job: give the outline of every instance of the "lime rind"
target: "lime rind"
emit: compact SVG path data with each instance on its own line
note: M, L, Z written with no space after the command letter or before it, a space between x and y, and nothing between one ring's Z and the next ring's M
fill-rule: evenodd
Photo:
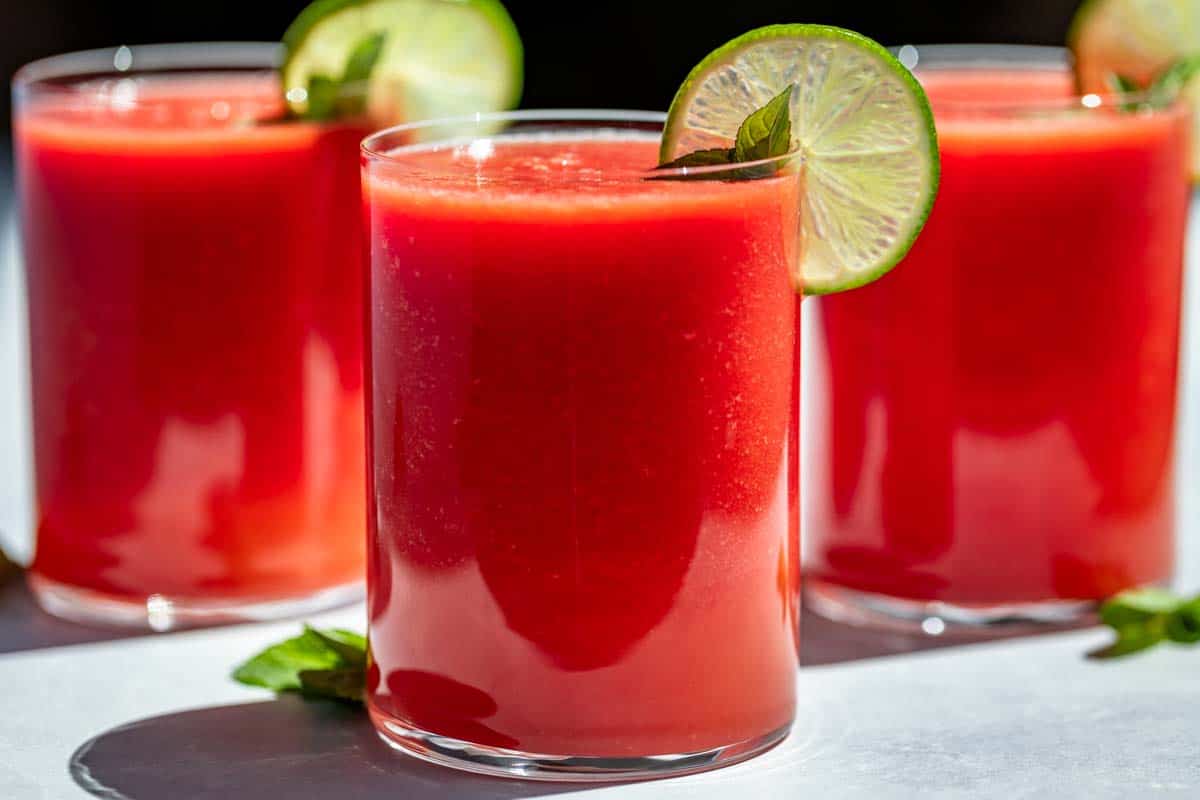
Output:
M303 114L305 98L290 90L306 88L311 75L342 75L349 54L362 40L379 33L387 35L367 85L367 114L380 123L447 118L513 108L519 103L523 82L523 46L511 17L499 0L318 0L301 13L283 37L287 54L281 73L293 109ZM423 130L426 137L435 138L447 134L433 127Z
M1069 28L1067 42L1072 51L1078 53L1080 46L1094 40L1118 49L1125 54L1161 64L1200 50L1200 5L1192 0L1087 0L1077 11Z
M667 161L694 150L727 146L745 116L769 101L790 84L796 86L791 103L793 142L798 152L805 184L800 223L801 249L795 277L804 294L825 294L854 288L878 279L898 263L910 249L932 208L940 175L936 133L927 97L912 73L881 46L860 34L829 26L795 24L770 26L746 33L710 54L690 73L671 104L659 159Z

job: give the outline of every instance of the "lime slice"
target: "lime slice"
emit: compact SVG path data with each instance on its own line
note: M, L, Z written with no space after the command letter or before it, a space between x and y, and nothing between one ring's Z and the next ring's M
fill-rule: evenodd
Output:
M1075 57L1080 91L1102 93L1111 92L1110 75L1128 76L1144 87L1177 60L1200 53L1200 4L1194 0L1089 0L1077 11L1068 35L1068 44ZM1197 114L1196 124L1200 126L1200 79L1194 79L1182 90ZM1200 136L1193 136L1193 180L1200 180Z
M293 110L302 116L307 108L307 90L314 75L334 79L349 73L347 66L364 43L382 34L382 45L370 71L366 93L366 114L378 124L435 119L514 108L520 98L523 78L523 48L515 27L503 5L496 0L317 0L301 12L282 38L288 55L281 70L284 91ZM431 129L422 132L426 138L439 138L448 132Z
M854 288L876 280L898 263L910 248L930 212L938 187L939 159L932 112L924 92L909 70L877 43L854 32L828 26L795 24L770 26L751 31L711 53L689 75L671 103L659 158L665 162L699 149L729 148L743 119L794 84L791 102L792 137L805 181L800 223L801 245L796 279L804 294L826 294Z

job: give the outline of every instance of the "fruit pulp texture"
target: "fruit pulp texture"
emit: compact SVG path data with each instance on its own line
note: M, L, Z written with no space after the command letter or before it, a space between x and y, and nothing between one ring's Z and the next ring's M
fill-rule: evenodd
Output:
M300 596L359 579L363 567L365 506L361 362L361 207L356 128L284 123L256 124L282 112L276 80L268 75L229 75L223 78L159 77L82 87L69 95L52 90L25 103L16 117L16 142L29 292L37 502L35 573L55 581L135 601L156 594L183 601L263 601Z
M395 153L391 162L367 162L369 269L369 592L371 659L367 692L374 718L480 744L532 753L622 757L700 751L762 736L789 724L793 716L798 552L798 299L786 269L794 255L798 184L793 177L727 183L645 181L643 170L655 164L657 137L609 136L499 139L490 144Z
M1188 122L1182 109L1148 114L1106 109L1017 114L962 103L1047 103L1057 109L1072 93L1065 72L944 71L921 75L934 107L942 159L942 186L927 227L896 271L869 288L821 300L818 348L825 364L814 444L807 567L814 576L848 588L903 598L980 605L1102 598L1127 587L1167 580L1173 564L1173 461L1182 261L1188 198Z

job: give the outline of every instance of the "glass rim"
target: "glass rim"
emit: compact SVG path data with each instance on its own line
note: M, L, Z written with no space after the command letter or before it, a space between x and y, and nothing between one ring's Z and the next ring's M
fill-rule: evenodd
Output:
M283 62L283 45L277 42L255 41L215 41L113 46L76 51L49 56L26 63L17 70L12 79L12 90L17 93L29 91L78 93L78 82L105 76L133 76L157 72L217 71L222 69L241 70L277 70Z
M1074 66L1074 59L1068 48L1049 45L973 43L910 44L888 48L919 80L922 70L933 72L956 70L1009 70L1027 72L1070 72ZM1079 93L1074 88L1068 97L1025 100L940 100L936 106L947 110L1004 113L1032 112L1036 113L1108 111L1130 105L1151 104L1167 100L1162 106L1137 109L1139 115L1179 113L1184 104L1182 92L1177 91L1165 97L1149 89L1120 94L1112 91Z
M472 114L439 119L415 121L379 130L367 136L360 144L360 152L369 161L383 163L397 163L395 155L447 144L508 135L504 130L475 134L470 132L471 127L517 124L563 124L586 129L590 127L599 128L608 123L619 126L646 125L661 130L667 118L665 112L616 109L536 109ZM800 153L795 151L766 159L738 163L664 169L648 168L645 176L663 179L721 175L759 168L772 168L762 177L773 177L786 166L800 158ZM393 147L380 147L380 141L430 129L461 129L461 134L449 134L430 140L403 143Z
M1052 45L952 42L942 43L923 43L909 42L898 46L888 47L889 51L911 70L920 67L921 59L926 58L953 63L970 62L985 68L1005 65L1035 69L1070 68L1073 64L1073 57L1068 48Z

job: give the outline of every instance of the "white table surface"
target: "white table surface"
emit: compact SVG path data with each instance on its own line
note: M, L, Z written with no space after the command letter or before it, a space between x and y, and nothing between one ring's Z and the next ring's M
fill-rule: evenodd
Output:
M387 798L491 800L552 795L595 798L780 798L812 800L969 797L990 798L1200 798L1200 649L1166 648L1117 663L1088 662L1083 654L1108 638L1098 629L981 644L965 644L851 630L806 615L803 627L799 719L788 741L759 759L720 771L672 780L594 788L483 779L429 766L394 754L374 738L364 714L336 705L273 697L229 681L228 668L256 650L297 630L294 622L122 638L53 620L35 609L20 581L0 587L0 799L19 800L100 797L121 800ZM22 557L29 553L28 445L19 280L12 256L0 255L0 543ZM1200 410L1198 326L1189 324L1181 424L1180 517L1183 536L1179 584L1200 590L1200 533L1194 489L1200 473L1200 438L1193 409ZM363 627L362 607L316 617L316 623ZM1200 285L1189 282L1189 322L1200 312ZM1192 243L1191 271L1200 259L1199 238ZM11 253L10 235L0 236L0 254Z

